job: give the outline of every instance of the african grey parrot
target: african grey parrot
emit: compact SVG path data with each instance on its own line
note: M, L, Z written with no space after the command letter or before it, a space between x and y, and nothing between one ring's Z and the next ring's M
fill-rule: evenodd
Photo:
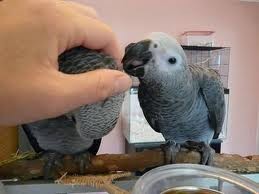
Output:
M62 157L65 155L73 155L76 161L80 166L81 173L83 173L89 158L89 154L96 155L101 143L101 138L107 134L113 129L117 122L124 96L124 94L120 94L106 99L104 101L93 104L82 106L68 113L55 118L48 119L22 125L23 128L32 146L36 152L43 152L43 156L48 160L45 165L44 173L44 177L48 178L54 169L55 165L62 165ZM58 60L59 64L59 70L64 73L71 74L77 74L102 68L111 69L118 69L115 60L111 57L104 54L81 47L76 47L61 54Z
M214 152L209 144L213 138L217 138L222 129L225 113L225 108L224 89L220 79L220 75L214 70L207 67L197 65L187 64L187 58L183 49L175 39L167 34L160 32L153 32L145 39L136 43L129 44L126 48L123 60L123 68L130 75L138 77L140 83L138 93L139 102L147 121L154 130L161 133L169 145L166 150L170 155L170 162L174 162L176 153L179 151L180 146L198 150L202 155L201 163L211 165Z

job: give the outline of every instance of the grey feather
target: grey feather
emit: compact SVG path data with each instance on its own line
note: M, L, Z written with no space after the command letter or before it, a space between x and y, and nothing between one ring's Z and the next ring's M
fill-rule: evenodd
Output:
M39 145L43 150L48 151L52 151L57 152L63 154L72 154L81 152L86 150L92 145L93 139L88 138L88 139L80 137L75 128L75 126L73 122L69 120L66 116L61 116L56 118L38 121L33 123L27 124L27 125L30 129L34 137L36 138Z
M193 75L194 79L197 79L200 87L203 98L207 106L208 110L210 124L212 128L213 128L215 132L214 137L217 138L221 131L224 122L225 112L224 88L222 83L220 79L220 74L216 71L212 69L199 66L192 66L191 64L190 69Z
M93 140L101 138L110 132L115 127L120 111L124 96L124 94L119 94L119 95L107 98L105 101L79 107L68 113L59 117L34 122L25 125L37 142L40 147L44 150L57 152L63 154L74 154L85 151L93 145ZM104 54L81 47L77 47L63 53L59 58L59 70L68 74L78 74L102 68L111 69L117 69L117 66L113 58Z
M152 83L152 87L147 87L148 82L142 80L139 89L139 102L145 116L151 127L162 133L166 140L173 140L178 143L182 143L188 140L210 142L215 131L210 127L208 113L208 109L203 97L197 81L192 80L192 75L189 71L184 79L180 76L175 75L174 80L161 82L162 84L157 85ZM180 87L179 85L179 79L184 80Z
M223 124L225 112L224 90L220 80L220 76L213 70L209 68L193 65L188 65L186 56L183 50L176 40L163 33L153 33L147 40L132 44L127 49L123 61L125 71L131 75L138 77L140 82L138 93L139 101L145 117L152 128L162 134L166 140L174 141L181 144L187 141L204 142L208 145L215 134L217 135L221 132ZM141 53L151 53L149 60L143 61ZM145 47L140 45L145 41ZM146 46L148 41L150 46ZM147 51L142 49L147 47ZM141 70L141 74L137 74ZM139 48L142 48L141 52Z

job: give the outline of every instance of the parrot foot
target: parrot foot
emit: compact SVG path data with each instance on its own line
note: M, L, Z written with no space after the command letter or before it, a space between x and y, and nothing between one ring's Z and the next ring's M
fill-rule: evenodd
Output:
M85 174L85 170L90 164L90 158L91 154L88 152L83 152L85 153L76 154L74 158L76 163L79 165L79 170L80 174Z
M169 141L166 142L166 144L161 145L161 149L164 151L165 155L165 163L167 164L171 164L176 163L176 154L180 151L181 145L177 143L174 141L169 140Z
M200 153L201 155L201 161L200 163L204 165L209 165L210 167L213 163L213 160L215 153L214 149L213 149L208 145L203 142L186 141L183 145L182 143L182 147L186 148L190 150L194 150Z
M45 180L50 179L55 171L56 168L60 168L64 165L62 165L62 161L63 155L55 152L45 152L44 154L43 152L43 157L42 157L45 163L44 166L43 171L43 175Z

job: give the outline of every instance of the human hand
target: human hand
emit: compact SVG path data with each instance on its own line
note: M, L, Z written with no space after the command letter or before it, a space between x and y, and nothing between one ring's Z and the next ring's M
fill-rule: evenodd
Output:
M120 62L121 57L121 53L115 36L110 27L98 20L96 13L92 8L83 6L72 2L53 0L4 0L0 2L0 16L1 20L0 29L0 125L14 125L57 116L69 111L84 104L90 104L104 99L110 96L127 90L131 84L130 78L125 74L121 72L113 70L99 70L77 75L69 75L59 72L57 60L59 54L68 49L81 45L90 49L100 50L112 56Z

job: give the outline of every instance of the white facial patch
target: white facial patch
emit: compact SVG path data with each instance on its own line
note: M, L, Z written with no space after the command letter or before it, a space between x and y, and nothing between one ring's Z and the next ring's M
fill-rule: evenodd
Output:
M154 62L157 66L157 70L162 71L160 72L174 73L174 72L183 68L183 63L185 63L183 59L183 57L185 57L181 51L182 49L180 45L173 39L167 37L161 36L164 34L157 34L160 36L151 36L149 39L153 40L149 48L149 51L151 51L153 56L151 62Z

